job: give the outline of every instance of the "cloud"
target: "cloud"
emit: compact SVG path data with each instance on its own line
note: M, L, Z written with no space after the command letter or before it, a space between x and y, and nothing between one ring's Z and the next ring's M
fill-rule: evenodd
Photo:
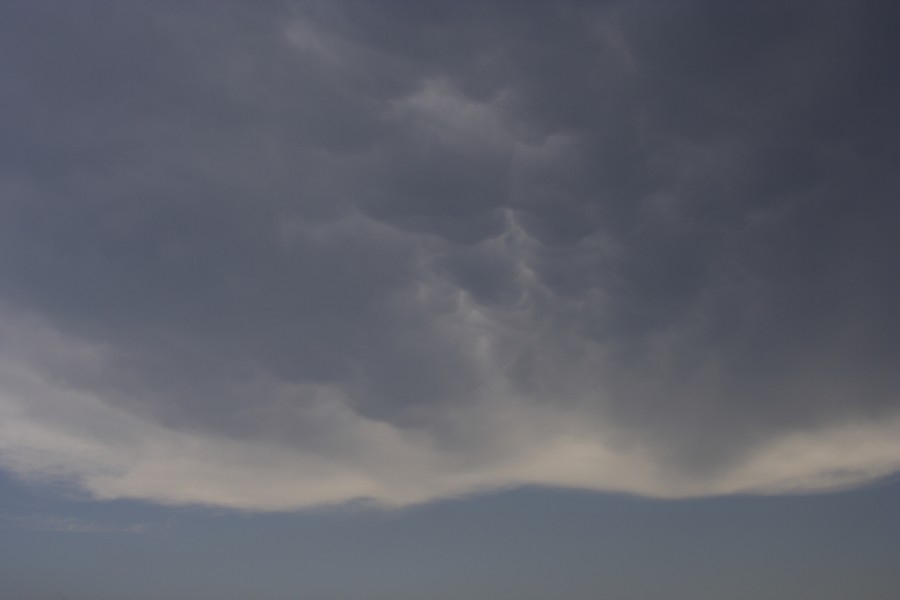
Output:
M4 515L0 517L0 523L4 523L8 526L45 532L103 534L113 533L138 534L146 533L150 530L147 524L137 523L123 526L117 525L108 525L93 521L78 518L55 515L32 515L28 516Z
M667 497L817 491L862 484L900 469L897 360L900 356L895 221L898 86L891 72L893 8L877 3L729 7L699 0L674 6L638 1L456 7L438 2L421 7L299 3L288 9L228 3L213 21L193 3L126 7L103 3L64 14L10 4L1 60L11 82L1 101L7 131L0 152L0 466L27 479L66 478L96 496L277 511L364 499L390 507L519 485L561 486Z

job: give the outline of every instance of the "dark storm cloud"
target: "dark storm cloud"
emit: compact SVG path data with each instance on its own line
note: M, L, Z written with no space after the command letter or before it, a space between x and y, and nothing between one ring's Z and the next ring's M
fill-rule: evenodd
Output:
M897 216L900 88L892 69L900 51L892 33L900 15L890 3L635 2L592 3L216 3L10 3L0 8L3 138L0 144L0 300L3 305L7 467L26 475L62 471L98 494L278 509L365 496L401 503L507 484L557 484L668 495L844 485L894 470L900 342ZM190 491L168 492L181 479L199 482ZM176 474L165 462L183 454L185 467Z

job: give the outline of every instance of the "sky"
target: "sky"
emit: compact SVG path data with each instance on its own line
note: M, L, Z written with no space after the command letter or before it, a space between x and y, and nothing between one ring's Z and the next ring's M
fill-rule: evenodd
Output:
M894 600L900 585L900 204L900 5L890 0L731 0L485 1L9 0L0 11L0 600L356 599L757 598Z

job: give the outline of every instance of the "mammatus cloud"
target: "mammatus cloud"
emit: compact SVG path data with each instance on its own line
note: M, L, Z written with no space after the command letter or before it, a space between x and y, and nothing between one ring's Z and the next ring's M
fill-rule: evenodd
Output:
M3 45L5 138L0 171L0 467L27 479L71 480L101 499L125 498L278 511L361 499L392 507L512 486L537 485L624 492L659 497L820 491L859 485L900 470L900 290L895 275L900 246L895 231L900 90L884 57L898 54L888 23L898 15L885 2L760 5L638 2L385 6L301 3L275 9L225 3L214 19L194 4L96 4L91 9L8 6Z

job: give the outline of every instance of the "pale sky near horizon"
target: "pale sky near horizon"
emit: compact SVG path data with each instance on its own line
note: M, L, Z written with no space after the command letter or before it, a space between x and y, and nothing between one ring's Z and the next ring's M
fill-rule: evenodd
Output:
M900 534L896 506L900 451L900 4L888 0L748 2L726 0L490 1L9 0L0 11L0 599L423 598L766 598L893 600L900 585Z

